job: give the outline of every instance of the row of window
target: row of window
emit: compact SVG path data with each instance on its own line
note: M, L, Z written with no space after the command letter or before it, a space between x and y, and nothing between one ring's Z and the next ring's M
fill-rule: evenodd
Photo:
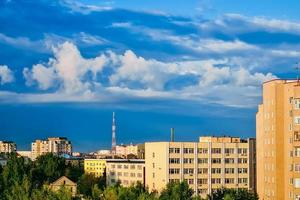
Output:
M130 173L126 172L122 173L123 172L117 172L118 177L124 176L125 177L129 177L127 176L134 177L142 177L142 173ZM112 172L114 171L110 172L110 176L115 176L116 174L116 172Z
M225 178L224 181L225 184L233 184L235 183L234 178ZM221 178L212 178L211 180L211 184L221 184ZM248 179L246 178L238 178L238 184L246 184L248 183ZM208 184L208 179L197 179L197 184L201 184L200 185L204 184ZM194 179L185 179L185 181L189 184L194 184ZM169 179L169 182L172 183L180 182L180 179ZM201 191L200 193L202 193Z
M169 158L169 163L172 164L180 164L180 158ZM183 163L188 164L193 164L194 162L194 158L183 158ZM233 164L235 163L235 159L233 158L225 158L224 161L225 164ZM221 158L212 158L211 161L211 163L221 163ZM241 159L237 161L240 163L247 163L247 159L245 158L239 158ZM208 159L206 158L199 158L198 161L198 163L207 163L206 160L202 160L204 159Z
M194 174L194 168L184 168L183 170L183 174ZM169 171L170 174L180 174L180 168L170 168ZM227 174L234 174L235 172L235 168L225 168L224 173ZM208 168L198 168L198 174L208 174ZM212 168L211 171L212 174L221 174L222 170L221 168ZM245 174L248 173L248 169L246 168L238 168L237 171L237 173L241 174Z
M183 148L183 153L188 154L194 154L194 148ZM221 154L222 152L222 148L212 148L211 151L212 154ZM198 148L197 150L199 154L207 154L208 152L208 148ZM247 154L248 150L247 148L238 148L237 151L238 154ZM235 153L235 149L233 148L225 148L225 154L233 154ZM180 153L180 148L169 148L169 153Z
M132 169L136 169L136 165L131 165L123 164L125 165L118 164L117 166L113 164L112 166L111 164L111 168L114 169L117 167L119 169L123 169L121 168L126 169L130 169L128 168ZM144 167L141 165L137 165L137 169L140 170Z
M105 163L99 163L95 162L97 163L93 162L89 163L89 162L84 163L88 166L105 166Z

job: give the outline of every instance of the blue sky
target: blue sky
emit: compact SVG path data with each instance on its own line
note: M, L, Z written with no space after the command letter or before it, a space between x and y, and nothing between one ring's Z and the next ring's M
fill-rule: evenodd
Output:
M274 78L295 78L295 63L299 61L300 49L300 20L297 13L300 6L296 1L254 1L187 0L159 1L113 0L107 1L85 0L39 0L9 0L0 2L0 139L17 141L19 149L29 149L31 141L37 138L45 138L49 136L67 136L73 141L75 150L82 151L90 151L102 148L109 148L111 140L111 115L114 110L117 114L117 143L137 143L147 141L168 140L170 127L175 127L177 140L196 141L199 135L231 135L245 137L255 137L255 114L261 99L261 83Z

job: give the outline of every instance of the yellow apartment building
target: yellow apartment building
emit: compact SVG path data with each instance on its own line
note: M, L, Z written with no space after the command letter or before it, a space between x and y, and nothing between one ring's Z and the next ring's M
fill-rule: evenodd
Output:
M151 142L145 143L145 156L146 178L146 186L151 190L161 191L165 187L167 183L175 181L186 181L195 192L197 194L205 197L214 190L221 187L234 188L243 188L255 191L256 187L255 172L255 139L250 139L244 140L234 137L200 137L198 142Z
M145 160L141 159L108 159L106 163L106 175L107 185L113 185L117 183L118 182L123 186L127 187L137 183L138 182L142 183L144 186L145 182Z
M106 159L84 159L84 172L87 173L92 174L96 177L101 177L105 171L106 169Z
M296 80L272 80L263 84L262 104L258 105L258 111L256 117L257 156L257 189L260 199L268 200L283 199L300 199L300 83Z

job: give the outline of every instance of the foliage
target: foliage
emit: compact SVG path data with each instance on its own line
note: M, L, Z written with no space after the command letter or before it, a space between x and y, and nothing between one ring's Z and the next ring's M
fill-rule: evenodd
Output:
M220 188L212 193L211 195L208 195L208 199L211 200L225 200L223 199L230 200L258 200L258 196L256 193L248 191L249 190L243 189L236 189Z
M51 191L47 185L64 175L77 182L78 190L78 198L82 197L88 200L201 200L200 196L195 196L193 191L186 182L174 183L169 183L160 195L155 192L149 192L142 183L138 183L129 187L123 187L119 182L115 185L106 187L106 174L98 178L90 174L83 174L82 166L78 165L74 165L66 163L64 158L59 157L52 154L48 154L38 157L36 161L33 162L17 156L18 155L13 153L11 154L5 155L8 160L7 165L2 168L0 166L0 200L69 200L74 199L71 193L68 189L63 187L57 192ZM257 194L248 191L244 189L231 189L221 188L208 195L208 200L258 200Z
M162 191L160 196L159 199L162 200L171 200L169 199L176 200L192 200L194 191L188 186L187 182L183 181L185 182L177 183L171 183L167 184L166 188Z

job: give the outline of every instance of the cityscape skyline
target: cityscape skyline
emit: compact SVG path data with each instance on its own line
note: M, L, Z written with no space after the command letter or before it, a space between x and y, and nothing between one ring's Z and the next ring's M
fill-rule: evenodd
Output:
M193 141L196 136L206 134L252 137L255 135L255 114L261 98L261 83L274 78L296 78L295 63L299 61L300 25L296 10L300 6L292 0L285 4L253 1L246 6L242 3L213 1L191 1L183 3L179 1L171 5L169 1L155 2L146 0L141 3L133 3L129 1L99 1L64 0L22 1L9 0L0 3L0 97L0 138L4 140L15 140L21 149L29 149L29 145L34 139L61 135L72 139L76 150L85 152L100 148L109 148L111 141L111 125L110 115L115 110L120 118L119 130L120 140L124 143L163 140L169 139L169 129L173 126L176 130L176 135L186 141ZM272 7L267 12L264 7Z

